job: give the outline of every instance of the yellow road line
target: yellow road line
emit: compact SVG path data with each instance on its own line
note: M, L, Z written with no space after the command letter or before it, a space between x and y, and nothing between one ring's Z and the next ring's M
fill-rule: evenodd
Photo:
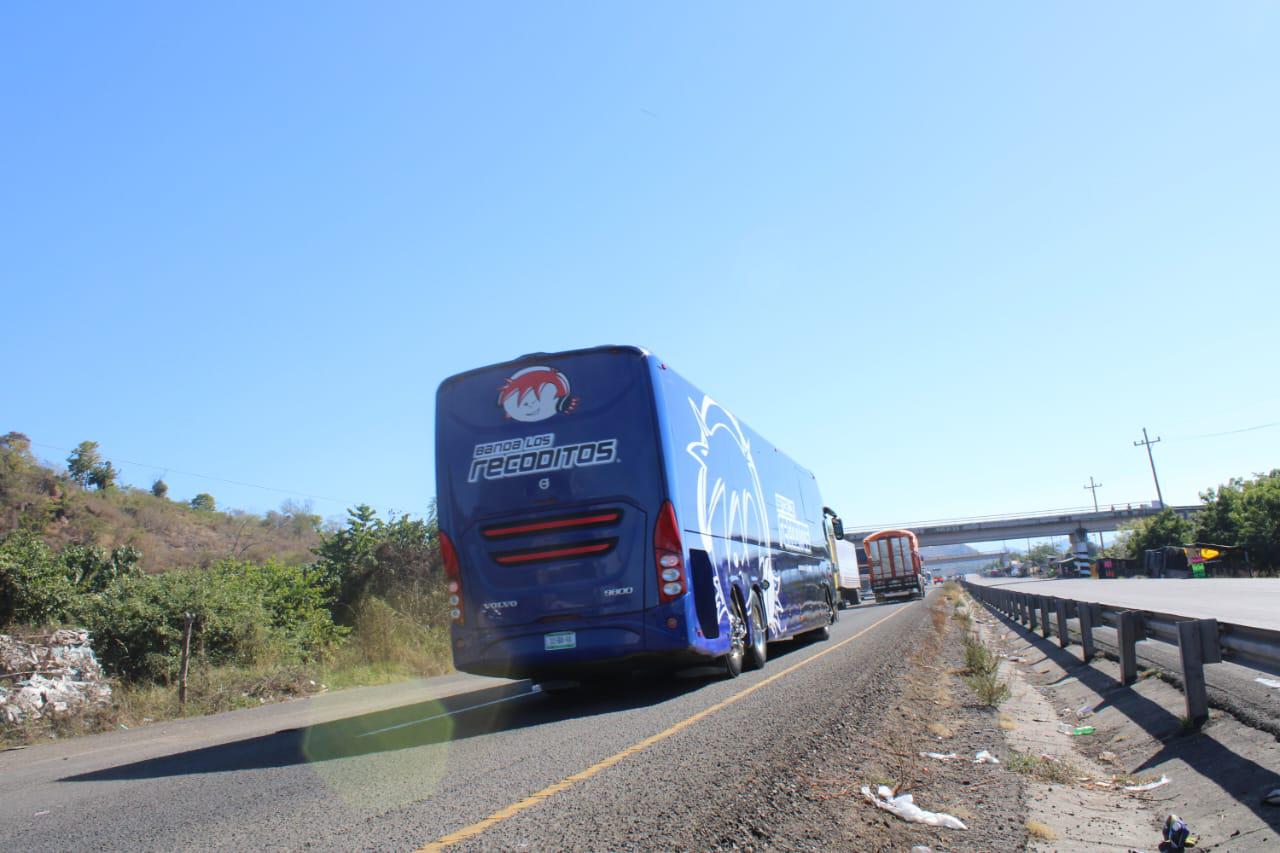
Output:
M481 834L491 827L516 815L673 735L677 734L701 720L735 703L765 686L818 659L837 650L908 608L899 608L849 637L754 684L729 697L706 708L660 732L635 743L621 751L497 811L479 821L448 834L418 849L417 853L433 853Z

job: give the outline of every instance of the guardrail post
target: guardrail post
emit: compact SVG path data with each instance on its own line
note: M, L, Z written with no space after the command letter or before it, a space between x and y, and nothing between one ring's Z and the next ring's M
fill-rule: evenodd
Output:
M1061 599L1054 599L1054 607L1056 612L1057 626L1057 631L1059 635L1059 644L1061 648L1067 648L1070 644L1069 634L1067 625L1068 611L1068 601Z
M1042 634L1044 638L1050 638L1051 632L1049 614L1049 597L1041 596L1039 600L1041 621Z
M1037 629L1037 611L1034 600L1028 595L1024 600L1024 605L1027 611L1027 624L1029 629L1033 634Z
M1121 611L1119 615L1118 638L1121 668L1121 683L1127 686L1133 684L1137 679L1136 645L1140 628L1140 613L1133 611Z
M1203 663L1222 663L1222 649L1217 619L1203 619L1198 621L1201 631L1201 644Z
M1095 620L1095 604L1080 602L1077 606L1081 635L1082 655L1084 662L1088 663L1095 655L1096 651L1092 632Z
M1203 635L1200 620L1177 622L1179 646L1187 716L1194 724L1199 724L1208 719L1208 699L1204 674Z

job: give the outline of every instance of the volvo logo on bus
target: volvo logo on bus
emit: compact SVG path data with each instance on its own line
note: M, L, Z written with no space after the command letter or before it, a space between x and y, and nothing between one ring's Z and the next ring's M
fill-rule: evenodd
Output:
M539 422L559 413L569 413L576 407L579 398L571 396L569 380L562 372L546 366L523 368L511 375L499 390L497 405L504 410L506 417L523 422Z

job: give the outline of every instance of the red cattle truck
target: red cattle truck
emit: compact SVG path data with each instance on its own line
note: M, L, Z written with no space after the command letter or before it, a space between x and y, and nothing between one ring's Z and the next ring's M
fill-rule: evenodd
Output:
M869 566L872 592L877 602L881 602L890 597L904 596L910 598L923 595L922 564L916 535L908 530L890 529L876 532L866 537L863 543Z

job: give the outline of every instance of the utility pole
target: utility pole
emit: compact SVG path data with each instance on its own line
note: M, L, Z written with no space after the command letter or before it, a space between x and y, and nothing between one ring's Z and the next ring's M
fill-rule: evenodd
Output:
M1082 487L1092 492L1095 509L1095 513L1100 513L1096 492L1103 484L1095 482L1091 474L1089 485ZM1097 531L1099 542L1099 557L1101 557L1104 549L1102 531Z
M1147 451L1159 502L1161 510L1165 507L1151 449L1152 445L1161 441L1160 436L1153 440L1149 440L1146 428L1143 426L1143 441L1133 441L1134 446L1145 446Z

